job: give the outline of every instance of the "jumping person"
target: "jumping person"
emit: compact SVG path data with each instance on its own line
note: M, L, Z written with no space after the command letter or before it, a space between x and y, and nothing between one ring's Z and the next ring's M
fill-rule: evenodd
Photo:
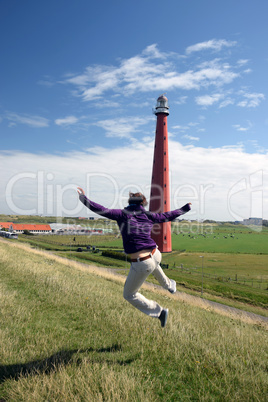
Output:
M83 189L78 187L79 200L87 207L94 212L102 216L116 221L119 227L122 237L124 250L129 256L131 260L131 265L129 273L125 283L123 295L126 300L142 312L148 315L159 319L162 327L165 327L168 315L168 309L162 307L156 302L148 299L138 292L148 275L152 273L162 287L166 289L171 293L176 293L176 282L167 277L160 266L162 256L155 242L151 237L151 231L154 223L161 223L173 220L179 216L189 211L191 203L185 205L179 209L163 213L154 213L146 211L144 207L148 204L144 195L140 193L130 193L127 207L123 209L108 209L90 200L86 197Z

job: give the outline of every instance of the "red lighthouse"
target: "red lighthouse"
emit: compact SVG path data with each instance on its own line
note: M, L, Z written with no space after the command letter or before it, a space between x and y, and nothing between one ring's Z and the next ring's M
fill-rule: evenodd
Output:
M168 99L162 94L157 100L157 104L154 112L157 117L154 154L152 176L150 202L150 211L158 213L170 211L170 196L169 173L168 137L167 120L169 113ZM172 252L171 233L171 222L167 222L163 224L154 224L152 231L152 237L157 244L161 252Z

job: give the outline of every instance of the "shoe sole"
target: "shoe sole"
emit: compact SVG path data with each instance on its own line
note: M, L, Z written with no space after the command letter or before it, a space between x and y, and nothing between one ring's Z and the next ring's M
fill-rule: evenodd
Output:
M161 321L161 326L163 329L166 325L169 311L168 309L164 309L166 313L165 312L165 317L163 321L162 323Z

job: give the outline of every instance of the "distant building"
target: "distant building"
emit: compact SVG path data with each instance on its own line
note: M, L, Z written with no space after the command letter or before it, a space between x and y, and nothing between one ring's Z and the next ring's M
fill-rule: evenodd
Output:
M20 224L9 222L0 222L0 228L2 229L6 229L10 232L16 233L18 234L22 233L26 230L33 234L45 234L52 233L52 229L51 229L50 225L42 224Z
M244 219L242 223L242 224L247 225L251 225L262 226L263 221L262 218L256 218L252 217L248 219Z
M52 229L52 232L56 234L75 234L79 235L86 234L86 235L91 234L104 234L105 230L107 232L113 231L111 229L97 228L93 228L90 226L86 227L88 226L82 225L84 226L73 224L53 223L50 224L50 225Z

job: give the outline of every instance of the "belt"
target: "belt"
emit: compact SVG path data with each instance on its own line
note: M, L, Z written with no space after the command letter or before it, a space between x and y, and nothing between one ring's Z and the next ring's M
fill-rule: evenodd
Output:
M155 253L156 249L157 248L153 249L151 253L146 256L140 258L132 259L131 258L131 262L141 262L150 258L151 258L154 253Z

